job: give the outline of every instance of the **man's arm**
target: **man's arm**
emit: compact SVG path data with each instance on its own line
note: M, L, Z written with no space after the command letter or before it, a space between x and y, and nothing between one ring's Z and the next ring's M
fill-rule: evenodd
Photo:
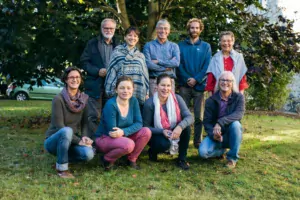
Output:
M185 62L184 58L183 53L180 53L180 64L178 69L179 71L179 75L182 79L184 83L188 83L187 82L190 77L193 77L186 71L185 66Z
M214 104L213 100L210 98L206 100L205 107L203 123L204 127L206 132L210 138L210 139L214 140L214 136L213 131L217 119L214 119L215 116L213 114L215 109L218 109L213 106Z
M96 77L100 76L99 75L99 67L98 67L95 65L91 64L91 51L90 42L88 42L80 58L81 68L88 73L88 75Z
M208 68L211 58L212 54L210 45L208 44L207 50L205 55L202 56L205 56L205 60L201 71L199 73L195 74L194 78L194 80L195 78L198 83L202 83L204 78L205 78L206 74L206 72Z
M245 110L245 100L243 95L242 94L238 94L237 101L237 103L234 111L229 115L223 117L219 119L218 118L218 122L221 126L228 125L233 122L236 121L240 121L242 118L244 114Z
M161 72L165 71L166 69L165 67L158 65L153 62L151 58L150 48L150 44L148 43L146 43L146 45L144 47L143 53L145 57L146 63L147 66L149 70Z
M178 45L174 43L174 45L173 43L171 47L172 53L172 58L168 60L166 59L163 60L159 59L158 60L158 64L165 67L166 68L177 68L180 64L180 51Z

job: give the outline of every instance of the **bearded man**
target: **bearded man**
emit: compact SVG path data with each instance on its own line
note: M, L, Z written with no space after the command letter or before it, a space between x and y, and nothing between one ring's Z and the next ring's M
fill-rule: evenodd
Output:
M194 113L195 118L194 127L194 141L193 141L195 148L198 148L202 140L202 133L204 105L204 94L206 83L206 72L209 65L212 53L211 52L211 45L199 38L200 34L204 30L204 26L201 20L197 18L193 18L188 21L187 26L187 30L189 34L188 38L178 44L180 49L180 64L177 72L178 82L180 88L179 93L182 97L189 108L192 99L193 99Z
M116 27L116 22L114 19L106 18L101 23L101 33L99 36L92 39L88 42L82 54L80 59L81 63L81 68L87 73L86 78L84 82L85 93L89 95L88 105L89 109L89 117L88 115L89 123L89 127L90 131L94 133L98 126L98 122L100 118L101 112L104 96L104 84L106 76L106 70L108 66L113 49L119 44L114 35Z

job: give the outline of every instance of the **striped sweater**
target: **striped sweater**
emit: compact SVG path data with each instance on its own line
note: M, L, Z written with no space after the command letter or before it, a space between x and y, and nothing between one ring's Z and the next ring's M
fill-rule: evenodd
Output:
M134 83L134 91L133 95L137 98L140 104L143 105L146 97L149 93L149 79L148 70L146 66L145 59L144 55L135 47L129 51L126 44L123 45L120 45L115 48L111 56L110 63L107 72L105 83L105 90L108 97L111 97L115 95L115 88L118 77L122 76L126 76L131 77Z

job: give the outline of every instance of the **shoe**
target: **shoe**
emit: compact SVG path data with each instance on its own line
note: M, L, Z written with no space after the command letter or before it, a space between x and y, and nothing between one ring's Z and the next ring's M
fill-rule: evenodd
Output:
M114 164L109 162L110 161L105 160L104 156L100 156L101 163L104 168L105 171L109 171L113 168Z
M232 161L233 160L228 160L227 164L224 166L227 167L229 169L234 169L236 166L236 162Z
M157 162L158 161L157 154L152 153L150 148L148 151L149 160L155 162Z
M216 160L225 160L226 158L226 153L223 154L214 158L218 159Z
M136 162L133 162L129 160L127 160L127 166L129 166L134 169L139 170L141 169L139 165L138 166Z
M57 173L59 177L68 179L69 178L76 178L72 175L73 174L68 171L69 170L65 171L61 171L57 170Z
M199 148L201 142L194 142L194 146L196 149L200 149Z
M177 162L177 166L184 170L189 170L190 166L190 164L184 160L178 160Z

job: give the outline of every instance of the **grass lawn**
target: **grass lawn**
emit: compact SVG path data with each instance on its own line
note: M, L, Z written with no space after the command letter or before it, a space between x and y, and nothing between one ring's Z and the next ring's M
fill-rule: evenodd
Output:
M167 155L160 155L158 163L149 162L145 150L140 157L139 163L143 169L138 171L124 167L120 167L113 171L105 172L98 164L100 159L96 156L93 161L85 164L70 165L76 177L74 180L62 180L54 172L55 157L45 152L43 148L44 133L48 127L48 120L40 120L50 115L51 101L33 101L21 102L0 100L0 160L1 164L0 169L0 199L270 199L300 199L300 120L296 119L278 116L254 115L256 114L246 115L243 120L244 133L239 162L234 170L229 170L223 167L225 162L216 159L206 160L199 159L197 151L192 145L192 139L188 153L188 159L192 168L188 171L182 171L174 165L174 157Z

